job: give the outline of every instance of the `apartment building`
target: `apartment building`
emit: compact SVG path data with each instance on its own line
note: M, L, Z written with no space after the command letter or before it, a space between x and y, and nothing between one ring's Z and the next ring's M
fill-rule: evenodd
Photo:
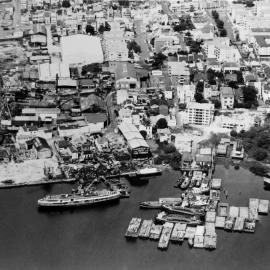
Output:
M189 102L188 104L187 102L186 113L186 122L190 124L199 125L204 125L206 126L210 125L213 120L214 114L214 104L207 103L203 103Z
M194 96L196 91L195 86L196 85L190 84L186 85L178 85L177 88L177 94L179 102L180 103L186 103L194 101Z
M254 48L258 57L262 60L269 60L270 58L270 35L266 35L264 36L255 36L255 39Z
M173 13L180 16L184 13L188 12L193 9L196 10L198 10L200 7L200 1L198 0L170 0L170 8Z
M162 35L156 38L155 39L154 45L154 49L156 53L160 52L163 48L168 47L175 45L179 45L179 39L175 36L168 36Z

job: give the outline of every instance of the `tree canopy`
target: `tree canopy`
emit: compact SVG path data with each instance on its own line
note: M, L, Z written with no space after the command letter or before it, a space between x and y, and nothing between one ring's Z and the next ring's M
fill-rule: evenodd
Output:
M86 33L90 33L91 35L95 35L96 34L95 31L94 27L91 25L87 25L86 28Z
M253 86L245 86L241 89L243 89L243 94L245 106L247 108L251 108L252 106L256 106L258 105L257 100L257 91L255 87Z
M71 5L69 0L63 0L62 5L62 7L67 8L69 8Z
M156 125L157 129L164 129L168 127L168 124L166 119L165 118L161 118L157 121Z

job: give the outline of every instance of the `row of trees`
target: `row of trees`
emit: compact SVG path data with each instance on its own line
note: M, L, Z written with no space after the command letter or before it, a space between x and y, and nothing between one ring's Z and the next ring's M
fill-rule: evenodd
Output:
M105 25L101 24L98 29L98 33L101 34L102 34L106 31L110 31L111 29L111 28L108 22L105 22ZM86 31L87 35L89 33L91 35L96 35L96 33L95 28L91 25L88 24L86 27Z
M224 30L224 23L219 17L219 13L215 10L212 11L212 16L214 19L219 31L219 33L221 37L225 37L227 36L227 32L225 28Z

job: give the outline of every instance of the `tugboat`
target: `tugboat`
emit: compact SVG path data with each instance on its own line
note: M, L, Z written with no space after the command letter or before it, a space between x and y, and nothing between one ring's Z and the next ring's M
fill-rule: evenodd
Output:
M78 193L65 194L51 195L47 195L47 196L43 198L38 200L38 203L39 207L75 207L86 206L99 203L116 200L120 198L121 197L121 193L119 191L115 191L101 190L100 191L96 190L97 191L93 191Z
M175 214L179 214L191 216L197 215L195 216L204 216L206 212L190 208L178 206L176 205L165 205L167 204L163 205L162 204L162 208L169 213Z
M141 202L140 204L140 208L151 209L161 209L162 203L161 203L158 201L144 201L146 202Z

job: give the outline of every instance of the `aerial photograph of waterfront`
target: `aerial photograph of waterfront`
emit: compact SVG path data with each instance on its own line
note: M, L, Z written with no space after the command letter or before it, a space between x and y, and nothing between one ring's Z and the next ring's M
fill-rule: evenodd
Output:
M270 0L0 0L0 266L0 270L174 270L268 270L270 266L270 79Z

